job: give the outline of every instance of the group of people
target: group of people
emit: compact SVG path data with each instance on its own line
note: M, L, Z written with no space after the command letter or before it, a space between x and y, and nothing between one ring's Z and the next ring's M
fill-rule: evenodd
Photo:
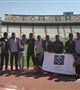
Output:
M43 62L44 56L44 52L48 52L52 53L53 52L59 54L66 52L66 53L73 54L75 60L79 60L80 56L80 34L78 31L77 36L77 37L74 41L73 36L72 32L71 34L70 32L68 41L65 42L65 45L61 40L60 42L59 35L56 35L55 38L56 40L52 42L50 39L50 36L48 35L47 34L45 40L42 40L40 35L37 36L37 40L34 38L33 33L30 33L29 35L29 39L26 39L26 35L24 34L23 34L21 39L17 38L16 37L15 33L14 32L12 33L10 38L8 38L8 35L5 31L2 38L0 38L1 46L0 44L1 48L1 57L0 66L0 70L3 70L4 61L5 59L5 69L6 71L8 69L9 55L10 52L10 62L11 70L13 70L13 63L15 59L15 68L17 71L20 67L20 69L24 69L24 59L25 51L24 47L26 43L28 45L27 50L27 69L29 69L30 56L32 59L34 67L35 65L38 69L40 65L41 67ZM76 78L79 78L80 68L80 64L75 65L76 67ZM35 52L36 50L36 54Z

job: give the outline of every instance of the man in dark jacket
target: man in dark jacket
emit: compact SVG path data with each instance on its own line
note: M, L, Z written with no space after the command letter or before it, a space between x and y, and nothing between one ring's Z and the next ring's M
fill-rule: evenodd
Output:
M55 37L56 41L53 42L53 52L55 53L59 53L57 54L62 53L63 53L63 47L64 49L63 44L64 43L59 40L59 35L56 35Z
M1 44L1 68L0 69L3 70L4 60L5 57L5 70L9 69L8 68L8 64L9 54L8 50L9 48L8 41L7 37L8 35L5 31L4 34L4 38L3 36L0 40Z
M29 67L30 56L31 56L34 66L35 64L35 55L34 51L35 43L35 39L33 37L33 33L31 33L29 34L29 38L26 43L27 45L28 43L27 54L27 70Z
M42 46L43 44L43 48L44 52L52 52L52 41L51 43L49 35L46 35L46 40L44 40Z
M70 40L66 41L65 45L65 49L66 53L74 54L75 52L75 41L73 39L73 34L71 32L69 35L69 39Z

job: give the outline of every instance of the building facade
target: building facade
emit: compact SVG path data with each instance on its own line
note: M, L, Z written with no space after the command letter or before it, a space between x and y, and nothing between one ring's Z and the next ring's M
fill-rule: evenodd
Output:
M48 35L46 34L50 35L51 38L54 38L57 33L61 38L67 38L69 33L73 33L75 38L76 36L76 32L79 32L80 30L80 14L75 14L72 12L64 12L63 15L23 15L5 14L5 18L2 22L2 29L1 33L2 31L1 36L4 32L8 32L9 37L10 37L12 32L15 32L17 37L21 37L22 34L26 34L27 38L29 37L29 33L31 33L31 31L34 35L35 38L37 35L41 35L42 38L45 38L45 35Z

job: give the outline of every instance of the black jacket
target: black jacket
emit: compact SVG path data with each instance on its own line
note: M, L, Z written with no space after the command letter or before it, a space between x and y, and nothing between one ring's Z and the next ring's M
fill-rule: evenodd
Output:
M52 52L52 43L49 39L49 41L44 40L42 44L44 52L45 51ZM46 41L47 43L47 48L46 45Z
M27 52L34 52L35 44L35 39L33 37L32 39L28 39L26 43L27 44L28 44Z
M4 38L0 38L1 46L1 52L3 52L7 53L9 48L9 46L8 39L6 39L3 37Z
M68 40L65 44L65 49L66 53L75 53L75 42L74 40L71 44L69 40Z
M64 49L63 42L59 41L54 41L53 44L53 52L56 53L63 53L63 47Z

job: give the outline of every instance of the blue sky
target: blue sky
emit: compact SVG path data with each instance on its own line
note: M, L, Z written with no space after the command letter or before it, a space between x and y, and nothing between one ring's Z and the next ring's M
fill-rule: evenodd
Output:
M60 15L64 13L62 12L68 12L72 11L76 14L80 14L80 0L0 0L0 17L4 18L4 14L14 14L29 15Z

